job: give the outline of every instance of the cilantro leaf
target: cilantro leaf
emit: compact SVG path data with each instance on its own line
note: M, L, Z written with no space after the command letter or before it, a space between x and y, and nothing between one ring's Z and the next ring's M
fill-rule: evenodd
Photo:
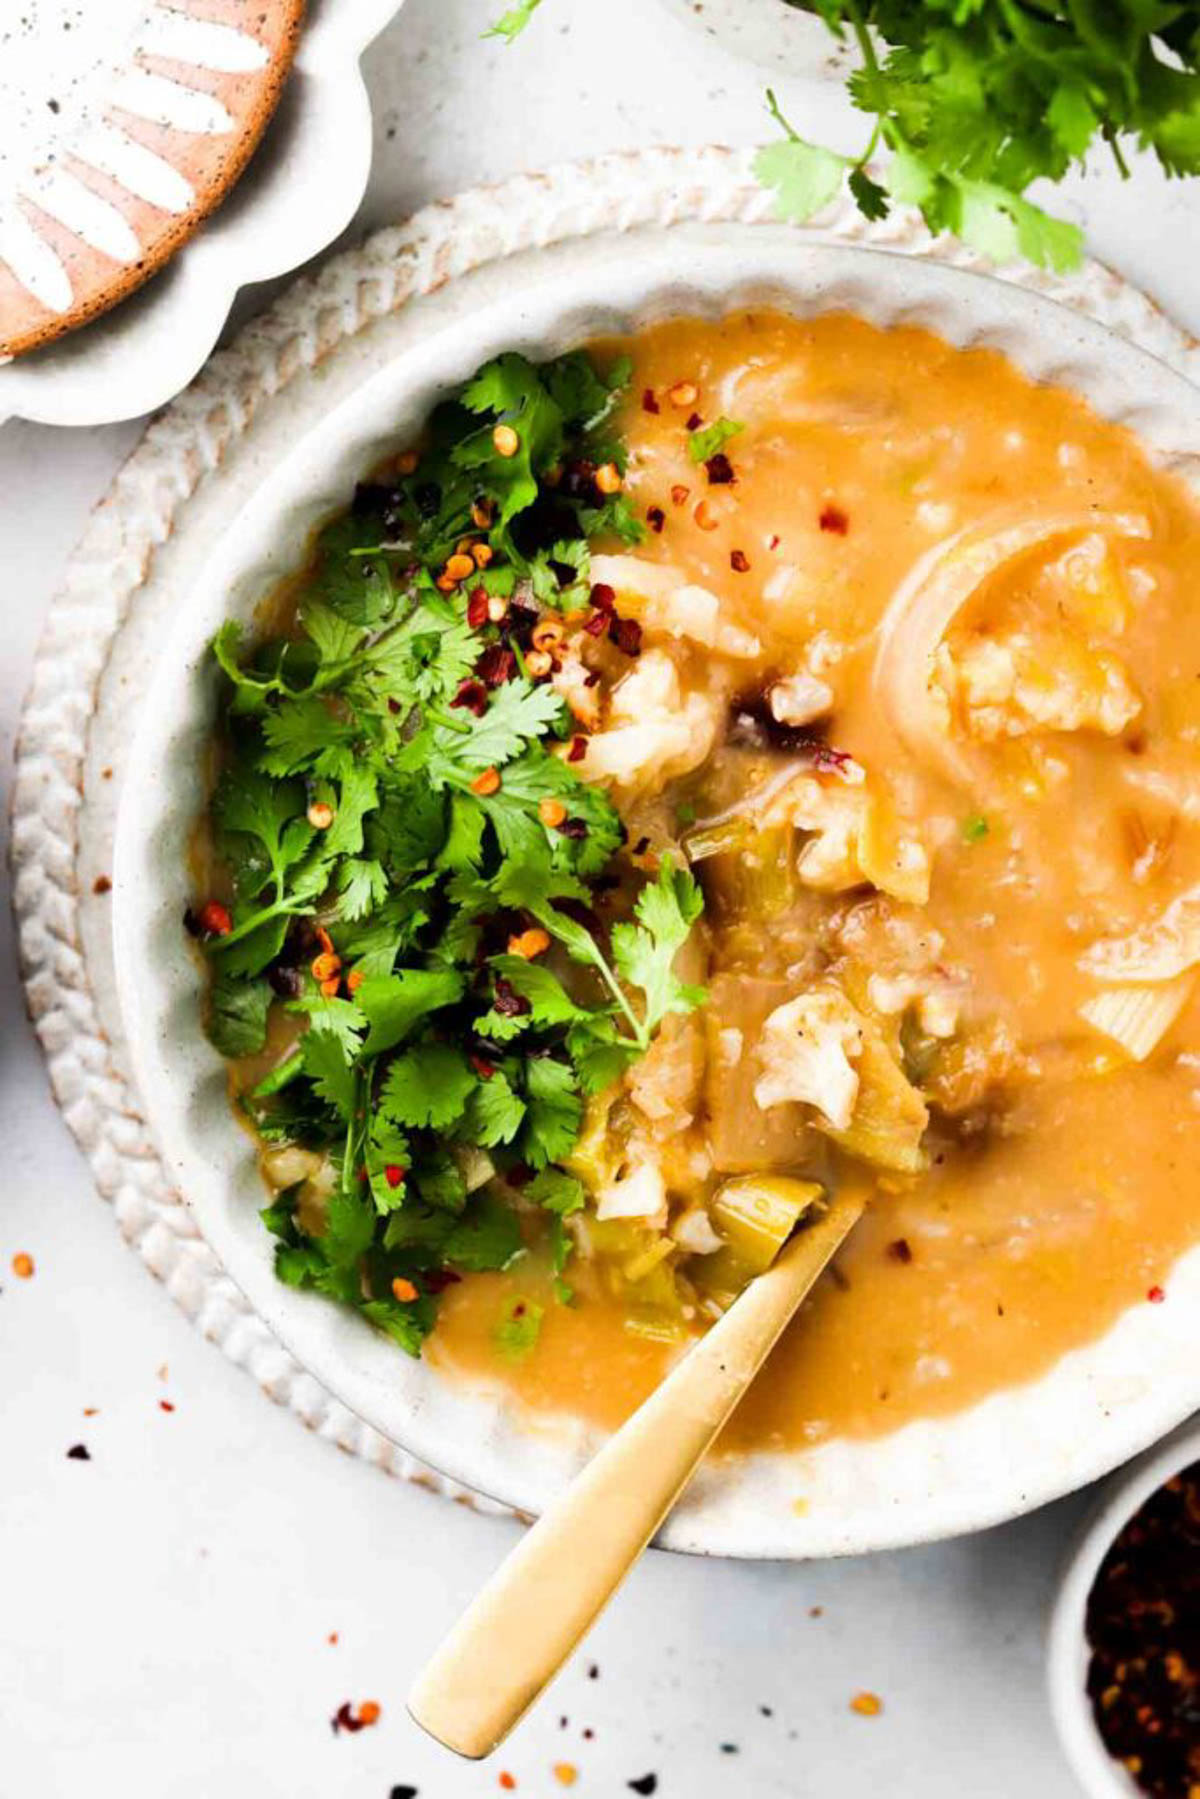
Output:
M691 461L698 464L706 462L718 452L730 439L744 430L744 425L721 416L709 426L692 431L689 435L688 450Z
M526 1112L525 1103L513 1089L506 1074L497 1068L489 1078L481 1080L471 1093L468 1106L466 1129L471 1139L486 1148L509 1143L515 1138Z
M209 1040L222 1056L237 1058L258 1054L266 1044L267 1015L273 996L266 980L249 980L223 975L214 982L210 995L206 1029Z
M429 1015L457 1001L465 989L463 974L449 968L405 968L394 974L368 977L356 991L357 1006L369 1029L362 1053L373 1057L402 1041Z
M529 1059L526 1066L527 1115L521 1137L521 1148L526 1159L537 1169L566 1157L575 1145L582 1121L583 1105L575 1083L574 1072L570 1066L544 1056Z
M477 1078L461 1052L449 1045L429 1044L408 1051L391 1063L380 1093L380 1105L388 1117L400 1126L444 1129L461 1115L468 1097L477 1084Z
M669 855L662 858L658 880L644 887L635 905L636 924L620 923L611 932L615 966L621 977L644 993L643 1030L652 1031L668 1013L689 1010L705 998L703 989L683 984L673 973L673 961L703 909L703 897L693 877L685 870L675 868Z
M561 1218L572 1215L583 1208L585 1201L585 1192L582 1182L559 1168L548 1166L537 1173L524 1189L526 1198Z
M517 1217L509 1208L489 1195L472 1203L467 1213L454 1227L443 1243L442 1252L446 1263L464 1272L498 1270L507 1266L523 1247Z
M356 1102L357 1086L352 1065L353 1052L358 1046L357 1038L314 1026L309 1028L301 1037L300 1050L304 1071L311 1081L318 1095L347 1123L351 1120Z

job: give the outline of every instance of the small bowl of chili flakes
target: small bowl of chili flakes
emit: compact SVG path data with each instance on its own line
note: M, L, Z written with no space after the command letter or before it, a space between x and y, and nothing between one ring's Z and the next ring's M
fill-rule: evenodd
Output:
M1178 1431L1107 1486L1068 1564L1051 1622L1047 1662L1051 1705L1065 1754L1084 1791L1094 1799L1200 1799L1200 1428L1194 1422Z

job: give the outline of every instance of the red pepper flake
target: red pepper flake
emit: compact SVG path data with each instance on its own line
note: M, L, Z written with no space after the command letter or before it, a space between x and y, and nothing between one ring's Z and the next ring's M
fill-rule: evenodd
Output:
M348 1701L341 1704L331 1721L331 1727L335 1735L342 1731L354 1734L377 1723L382 1714L382 1708L377 1702L369 1700L360 1703L356 1711Z
M439 1293L447 1287L460 1282L462 1277L453 1270L446 1268L423 1271L423 1281L426 1291L433 1295Z
M702 417L697 411L693 411L688 418L686 422L686 428L689 432L693 432L699 429L703 422Z
M647 521L654 532L659 535L663 530L665 523L665 514L662 508L658 506L651 506L646 513Z
M600 612L612 614L615 609L616 596L614 588L609 583L594 583L590 590L590 603Z
M733 571L740 573L748 572L750 565L748 558L741 549L733 549L730 554L730 564Z
M174 1403L164 1399L160 1399L158 1403L161 1410L166 1413L173 1413L176 1409Z
M773 551L779 547L781 539L778 533L773 533L768 541L768 549Z
M451 708L466 708L477 718L483 716L487 709L488 702L487 691L482 681L468 676L461 681L450 703Z
M609 625L610 615L602 610L594 610L584 624L584 629L588 634L598 638L604 634Z
M487 647L477 661L475 667L476 676L489 688L496 688L511 680L516 670L516 657L512 649L498 644Z
M466 614L467 624L473 629L478 630L488 622L488 592L483 586L479 585L473 589L469 597Z
M561 1762L553 1765L553 1775L560 1785L567 1787L574 1785L578 1778L578 1769L574 1764L567 1762Z
M643 391L641 404L644 411L650 414L657 415L661 410L652 388L647 388Z
M89 1418L98 1415L99 1408L93 1407L83 1408L83 1416Z
M819 520L819 526L822 531L844 536L849 532L849 521L845 512L839 507L833 504L827 504L820 513Z
M332 1646L336 1646L339 1641L339 1631L331 1631L327 1637L327 1643Z
M571 763L575 763L584 759L587 751L587 737L577 734L572 737L566 760Z
M495 1065L478 1055L471 1054L467 1057L472 1066L481 1079L490 1080L496 1072Z
M201 936L224 936L229 934L233 927L231 914L228 908L217 900L208 900L199 910L197 917Z
M1166 1297L1165 1291L1161 1285L1155 1284L1148 1291L1146 1297L1149 1303L1159 1304L1164 1302Z
M405 1170L402 1166L394 1164L387 1164L384 1168L384 1174L387 1184L390 1188L395 1189L402 1185L405 1179Z
M515 1777L506 1770L500 1772L498 1776L498 1782L501 1788L506 1791L512 1791L516 1789L517 1785Z
M727 455L719 451L705 461L705 467L709 483L715 485L732 485L735 481L735 473Z
M532 1002L517 991L510 981L503 977L497 977L495 984L494 1008L499 1015L505 1017L515 1017L528 1015L532 1010Z
M910 1264L913 1259L913 1253L906 1238L898 1238L887 1245L887 1253L890 1258L902 1264Z
M92 892L99 897L108 894L112 888L111 878L105 874L101 874L94 880Z
M641 624L636 619L619 617L614 615L609 626L609 638L621 652L632 657L640 653L642 634Z
M80 1443L70 1447L66 1453L68 1459L80 1461L91 1461L90 1452L84 1444Z
M19 1278L25 1280L31 1279L35 1271L35 1265L32 1256L25 1252L20 1252L13 1256L11 1265L13 1273Z

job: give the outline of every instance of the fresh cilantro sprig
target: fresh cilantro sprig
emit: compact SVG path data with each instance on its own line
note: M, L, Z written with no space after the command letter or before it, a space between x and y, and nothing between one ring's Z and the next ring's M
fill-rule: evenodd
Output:
M225 684L221 771L211 799L212 839L230 894L204 944L213 974L207 1028L227 1057L271 1057L241 1101L262 1139L323 1152L320 1193L291 1188L265 1212L281 1279L351 1305L413 1354L434 1322L441 1285L465 1272L506 1267L525 1247L513 1196L544 1213L559 1298L571 1240L562 1222L583 1204L583 1187L563 1166L578 1139L588 1096L614 1083L649 1047L664 1018L703 997L674 974L674 962L702 908L699 888L667 858L635 897L631 916L605 929L593 907L624 834L608 794L583 780L565 752L574 727L552 683L531 678L525 661L537 615L586 601L591 536L637 536L619 494L603 494L591 476L600 463L625 464L611 421L628 370L599 369L578 353L538 367L512 354L488 364L435 414L425 448L394 478L360 489L354 510L322 531L285 628L250 644L228 623L212 644ZM468 543L470 577L448 575ZM509 947L530 933L541 939L527 955ZM529 1338L533 1307L514 1336Z
M801 223L814 216L846 186L866 219L882 219L893 202L918 206L932 232L951 232L996 263L1022 256L1039 266L1066 271L1079 265L1084 247L1081 229L1029 200L1028 189L1039 180L1058 182L1097 145L1108 150L1122 176L1128 175L1126 151L1133 146L1154 153L1168 177L1200 174L1200 6L1189 0L872 0L784 0L795 9L817 15L841 43L853 39L861 60L847 81L852 102L871 122L860 153L845 156L804 138L784 117L772 93L766 99L783 138L760 149L754 166L760 182L774 192L778 216ZM540 0L526 0L505 14L490 32L512 42L528 24Z
M1079 229L1029 201L1026 190L1039 179L1058 181L1099 142L1109 149L1122 175L1128 174L1123 145L1152 150L1168 176L1200 173L1200 7L1153 0L1109 0L1102 6L1057 0L790 0L788 4L819 15L839 39L854 38L861 62L849 79L851 99L872 120L869 137L858 157L845 157L803 139L785 120L771 94L767 103L785 139L760 151L755 171L774 192L780 216L803 221L830 201L845 181L866 217L885 217L892 200L918 206L933 232L950 231L996 262L1022 255L1037 265L1062 270L1079 265L1084 240Z

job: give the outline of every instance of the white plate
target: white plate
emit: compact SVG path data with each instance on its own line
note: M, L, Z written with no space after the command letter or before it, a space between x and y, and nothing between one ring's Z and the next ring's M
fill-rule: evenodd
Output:
M919 322L956 343L1000 347L1034 378L1061 383L1084 395L1100 414L1136 429L1152 455L1196 483L1200 464L1200 394L1164 364L1067 309L1006 283L911 258L803 243L786 227L694 226L558 245L524 261L519 278L501 262L425 301L421 331L398 356L372 371L265 475L191 590L178 594L178 626L140 711L118 827L113 901L118 984L136 1079L167 1170L188 1198L201 1231L255 1310L306 1368L375 1428L462 1484L534 1513L576 1471L590 1444L587 1431L570 1419L536 1429L502 1397L451 1386L326 1301L276 1284L269 1240L256 1215L263 1198L250 1143L228 1111L222 1067L199 1033L200 977L179 925L187 895L186 834L202 803L201 748L212 721L213 685L204 646L229 610L248 618L258 598L295 565L312 523L347 501L358 473L414 430L439 395L504 347L549 355L592 336L685 310L717 315L740 303L779 303L800 314L847 307L878 323ZM832 1442L803 1453L765 1454L704 1469L663 1535L671 1547L744 1556L816 1556L911 1542L995 1523L1095 1478L1172 1427L1200 1401L1200 1249L1170 1271L1168 1305L1134 1307L1099 1341L1066 1357L1041 1381L997 1395L956 1417L915 1424L871 1443Z
M107 313L62 338L0 366L0 425L10 415L58 425L92 425L137 416L161 406L191 380L214 346L239 287L290 271L325 247L351 219L365 190L371 160L371 113L358 61L403 0L311 0L288 83L264 138L230 196L150 281ZM83 224L116 251L127 253L107 208L102 217L90 201ZM111 29L124 39L127 3L115 12ZM28 135L13 114L14 155ZM77 229L81 202L76 182L69 206ZM57 284L52 266L41 269L51 296ZM40 259L35 247L25 242L24 261ZM79 131L94 134L94 122L82 118ZM88 20L89 44L98 33Z

